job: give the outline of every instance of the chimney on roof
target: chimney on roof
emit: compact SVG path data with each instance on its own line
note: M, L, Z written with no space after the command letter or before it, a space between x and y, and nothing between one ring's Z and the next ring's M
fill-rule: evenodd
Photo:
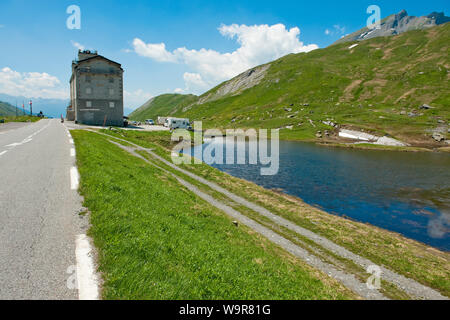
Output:
M78 53L78 61L81 61L91 57L96 56L98 55L97 51L89 50L79 50Z

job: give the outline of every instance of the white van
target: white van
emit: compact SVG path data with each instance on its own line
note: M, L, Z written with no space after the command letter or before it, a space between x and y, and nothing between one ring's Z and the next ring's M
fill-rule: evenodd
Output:
M168 118L167 118L164 124L164 126L169 128L170 129L189 129L190 127L189 119L181 118L174 118L170 117Z

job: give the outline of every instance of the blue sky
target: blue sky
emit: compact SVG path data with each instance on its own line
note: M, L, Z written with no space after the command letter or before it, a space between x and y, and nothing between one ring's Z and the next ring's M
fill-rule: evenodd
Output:
M2 46L0 53L0 93L16 95L19 90L24 95L40 95L44 97L61 98L67 95L71 60L75 58L78 46L97 50L103 55L122 64L125 72L126 107L136 108L151 96L169 92L200 93L254 64L261 64L286 53L307 51L317 47L326 47L344 35L365 26L368 15L365 10L373 3L379 6L383 17L406 9L410 15L420 16L436 11L449 13L450 2L446 0L424 1L330 1L326 0L306 1L242 1L197 1L129 1L93 0L89 1L41 0L1 0L0 5L0 38ZM70 30L66 27L67 7L74 4L81 8L81 30Z

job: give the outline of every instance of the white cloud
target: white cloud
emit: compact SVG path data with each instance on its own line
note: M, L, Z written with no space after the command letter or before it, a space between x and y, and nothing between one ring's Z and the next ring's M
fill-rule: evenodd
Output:
M188 72L184 73L183 77L186 87L185 91L190 92L200 92L204 91L209 87L207 83L203 80L201 75L197 73L191 73Z
M132 91L128 91L124 90L124 105L129 108L134 109L135 109L139 107L151 98L153 97L152 94L148 93L141 89L137 89L139 90Z
M81 44L78 42L71 40L72 45L76 48L80 50L85 50L85 46Z
M160 62L183 63L195 73L186 72L183 77L188 90L204 90L233 77L255 66L269 62L291 53L307 52L318 48L316 44L305 45L299 40L300 32L299 28L295 27L288 30L283 24L270 25L256 25L252 26L232 24L233 25L222 25L218 30L224 36L237 41L239 48L232 52L223 53L210 49L203 48L198 50L181 47L169 52L164 43L154 44L145 42L135 37L133 44L134 51L139 55Z
M330 33L331 33L329 29L326 29L325 32L326 35L330 35Z
M0 70L0 93L2 93L14 96L24 96L32 98L43 98L66 99L69 97L68 89L64 88L58 78L47 73L29 72L21 73L13 70L8 67L6 67Z
M185 92L184 89L180 88L176 88L175 90L174 88L174 93L178 93L181 94Z
M176 62L177 59L174 54L167 51L164 43L156 44L147 44L142 41L136 37L133 41L133 46L136 53L142 56L150 58L159 62Z

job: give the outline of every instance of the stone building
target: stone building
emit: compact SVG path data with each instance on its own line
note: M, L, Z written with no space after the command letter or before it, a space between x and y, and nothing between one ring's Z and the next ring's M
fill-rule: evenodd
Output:
M123 70L120 64L110 60L100 55L95 51L83 50L78 52L78 59L72 62L72 75L70 79L70 105L67 109L67 119L81 124L123 126Z

